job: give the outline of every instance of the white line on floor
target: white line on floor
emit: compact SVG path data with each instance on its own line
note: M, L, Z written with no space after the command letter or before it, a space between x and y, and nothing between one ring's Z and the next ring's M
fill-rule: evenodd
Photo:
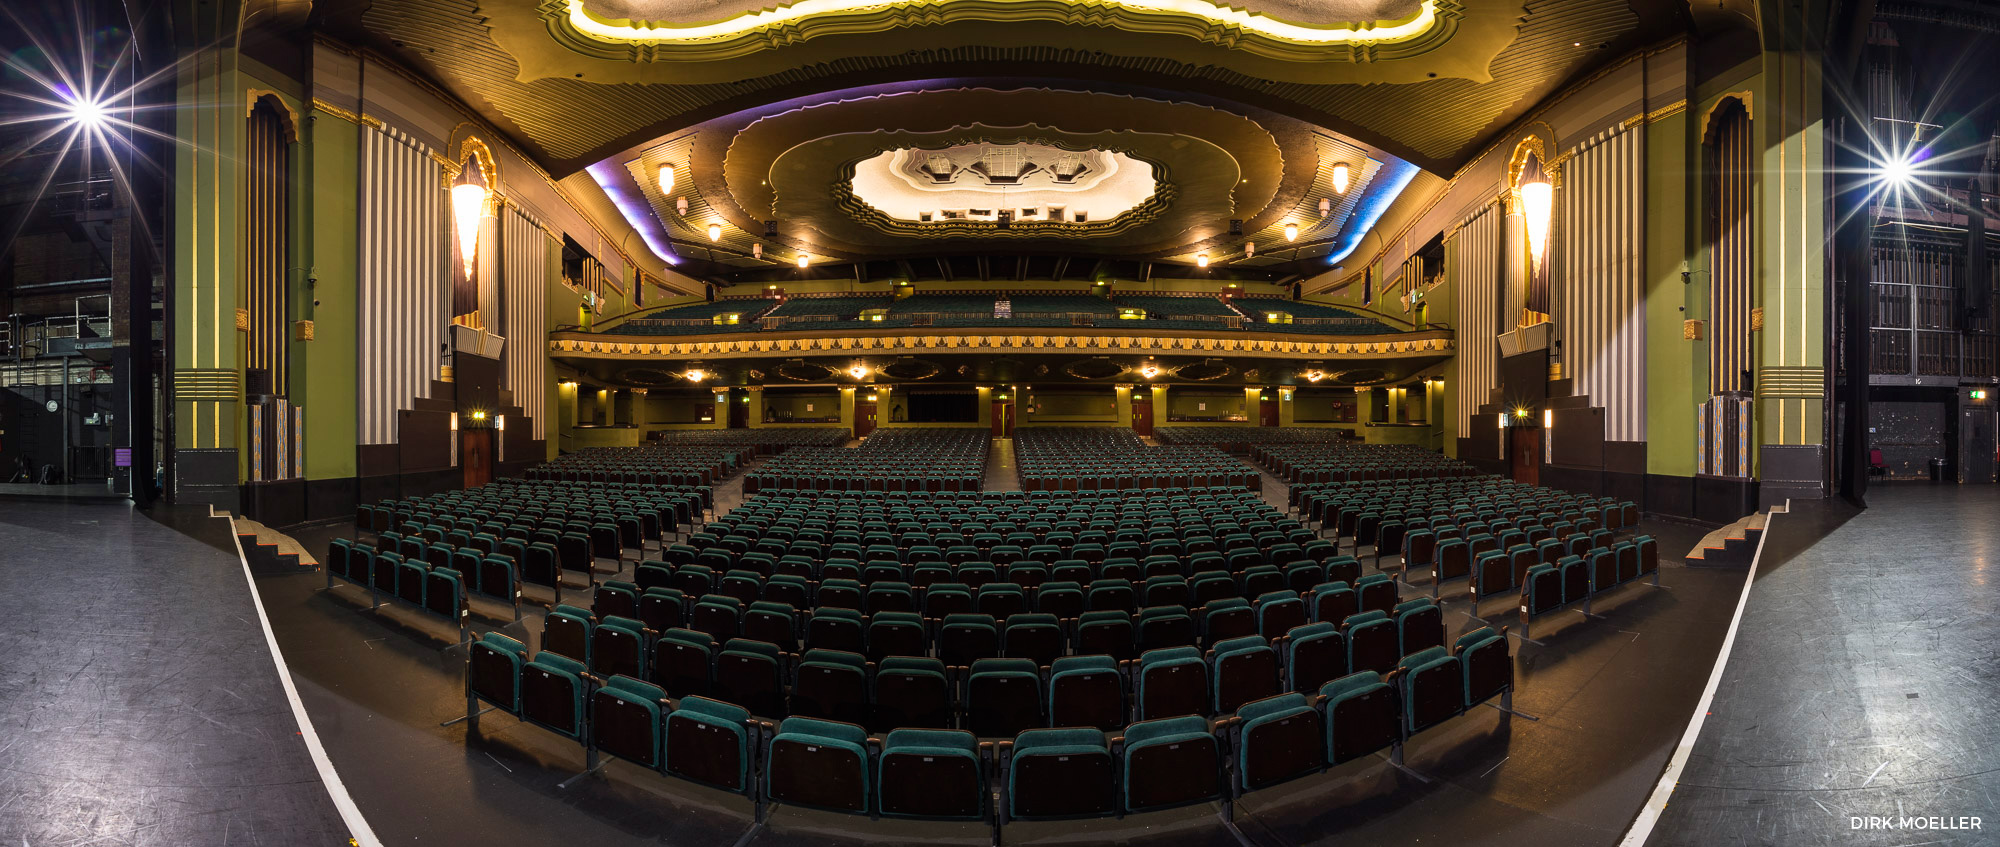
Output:
M1671 797L1703 726L1722 677L1754 583L1764 546L1771 533L1770 523L1780 512L1774 509L1767 519L1767 524L1753 555L1736 608L1709 679L1680 742L1674 751L1658 784L1621 841L1619 847L1641 847L1646 843ZM1789 511L1789 499L1784 508Z
M312 760L334 804L347 826L358 847L381 847L381 843L374 834L338 775L301 701L282 653L276 641L258 589L232 522L230 533L268 646L281 683ZM211 505L211 516L228 520L230 516L217 514Z

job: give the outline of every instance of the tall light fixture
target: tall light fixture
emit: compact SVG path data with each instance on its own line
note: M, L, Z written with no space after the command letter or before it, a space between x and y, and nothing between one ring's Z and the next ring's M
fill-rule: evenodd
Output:
M661 164L658 170L657 184L661 195L671 194L676 180L674 166L671 162Z
M1285 237L1288 242L1295 242L1299 234L1299 227L1297 223L1293 222L1287 222L1284 227L1284 231Z
M1350 170L1348 165L1344 163L1337 163L1332 169L1332 185L1337 194L1344 195L1349 187Z
M472 278L472 263L480 257L480 219L486 212L486 171L477 158L468 158L456 184L452 184L452 225L458 237L458 259L468 279Z
M1538 267L1543 257L1551 224L1553 199L1551 185L1544 178L1522 183L1519 187L1523 215L1529 241L1532 262Z

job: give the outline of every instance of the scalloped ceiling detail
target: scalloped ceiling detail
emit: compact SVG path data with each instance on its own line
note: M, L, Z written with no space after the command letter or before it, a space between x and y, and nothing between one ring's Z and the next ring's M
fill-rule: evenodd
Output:
M994 221L1002 211L1014 213L1015 220L1074 221L1107 221L1136 209L1158 191L1152 166L1123 152L1094 149L1070 151L1044 145L1021 143L1017 144L968 144L934 149L902 148L878 154L856 163L849 190L858 201L891 218L907 222L966 220Z

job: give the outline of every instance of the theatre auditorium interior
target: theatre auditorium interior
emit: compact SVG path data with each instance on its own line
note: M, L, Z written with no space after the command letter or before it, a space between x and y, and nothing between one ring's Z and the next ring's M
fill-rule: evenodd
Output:
M2000 282L2000 0L8 0L0 5L0 744L0 846L183 845L1334 847L1646 847L2000 845L2000 484L1996 484L1996 282Z

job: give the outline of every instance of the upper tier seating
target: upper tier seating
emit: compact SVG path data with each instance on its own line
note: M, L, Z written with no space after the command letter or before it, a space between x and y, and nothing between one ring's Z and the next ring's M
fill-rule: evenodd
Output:
M776 304L773 300L762 298L731 299L660 309L627 319L603 331L613 334L652 336L754 331L759 327L758 319ZM732 314L741 316L735 323L717 324L715 317Z
M1402 331L1381 322L1348 310L1301 301L1273 298L1238 298L1233 302L1252 320L1245 328L1254 331L1288 332L1306 334L1360 335L1388 334ZM1270 323L1267 316L1274 312L1290 314L1294 320L1289 323Z
M744 478L745 494L774 489L908 491L977 491L983 484L990 438L986 430L966 428L899 427L875 431L858 449L795 449L778 456Z
M1059 427L1025 427L1018 430L1015 441L1020 476L1024 490L1093 490L1146 488L1178 488L1215 485L1239 486L1252 491L1261 490L1262 476L1213 447L1155 447L1144 444L1132 431L1121 428Z

